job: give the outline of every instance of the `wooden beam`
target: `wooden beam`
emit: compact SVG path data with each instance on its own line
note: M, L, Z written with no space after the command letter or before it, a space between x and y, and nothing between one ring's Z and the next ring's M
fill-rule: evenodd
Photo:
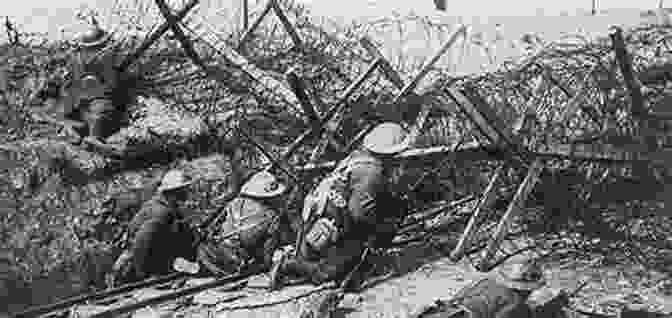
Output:
M622 32L622 29L618 27L614 27L610 35L617 61L626 85L630 93L632 104L631 113L636 117L643 117L646 113L644 98L641 91L640 83L636 80L632 64L632 58L628 53Z
M404 83L401 77L397 71L393 68L389 62L375 46L368 37L364 36L365 37L361 37L359 41L363 48L372 56L376 59L380 59L380 69L384 76L391 82L399 89L404 89Z
M469 220L467 225L456 246L450 255L450 259L455 262L459 261L464 255L465 250L469 249L471 243L470 238L475 230L476 223L480 220L482 212L491 207L495 200L498 190L495 186L499 180L504 170L504 164L500 164L494 172L488 185L482 195Z
M460 35L464 36L466 33L466 27L460 24L455 31L451 35L448 40L435 54L421 69L412 79L411 81L407 83L395 97L392 103L395 104L399 102L404 97L409 93L413 92L425 76L432 70L434 66L438 61L454 44L458 40Z
M488 245L478 267L482 271L489 271L491 268L493 259L497 250L508 230L509 225L514 217L521 211L527 198L536 184L543 169L543 166L540 158L537 158L530 166L527 175L519 187L513 199L509 205L504 215L501 219L498 225L493 238Z
M398 105L404 97L412 93L422 80L433 68L443 54L456 42L460 35L466 35L466 26L462 25L458 25L457 29L452 33L448 40L421 69L397 94L391 103L393 105ZM368 125L353 138L346 148L347 151L352 150L361 140L365 135L375 127L375 125L371 124Z
M268 0L265 4L262 11L259 16L255 19L251 25L242 35L237 48L238 50L242 50L247 41L249 41L254 31L261 23L271 10L273 6L272 5L272 0Z
M640 161L646 161L669 165L672 161L672 150L663 150L651 153L647 153L643 146L634 145L623 147L607 144L565 144L547 145L537 145L530 150L530 154L536 158L602 162L610 164L627 164ZM500 159L507 153L501 146L491 145L484 146L476 142L470 142L463 145L455 154L457 156L456 160L467 161ZM453 146L437 146L432 147L407 150L395 156L395 160L441 160L446 154L451 153ZM296 168L297 171L309 172L319 170L334 168L339 161L330 161L321 163L310 163Z
M335 105L330 108L325 115L321 118L321 122L319 126L312 127L299 136L294 141L285 151L282 156L283 161L288 159L290 154L307 141L310 136L317 135L325 128L324 126L336 115L344 111L348 104L347 101L362 84L368 79L378 66L379 61L378 59L370 64L367 70L363 73L352 83L348 87L344 93L339 98Z
M255 65L237 52L224 41L217 36L217 31L212 29L208 23L201 20L201 27L196 30L190 27L184 27L196 37L200 39L218 53L224 59L240 68L249 78L256 81L270 93L279 97L288 105L296 109L301 104L290 88L280 81L276 79L265 71L260 69ZM216 78L221 81L226 81L225 77ZM198 17L195 21L202 18Z
M475 127L491 144L498 145L502 143L500 133L489 123L488 118L484 116L478 108L463 94L458 90L454 88L447 88L446 90L447 94L463 113L477 127ZM450 104L451 101L445 100L443 96L439 96L436 98L443 99L443 104Z
M246 30L248 29L249 25L249 6L248 0L241 0L242 2L242 9L243 29Z
M157 40L171 27L171 23L169 21L165 21L158 29L150 34L144 41L133 53L128 55L117 68L118 72L123 72L133 63ZM198 4L199 0L191 0L175 15L175 19L179 21L185 18L188 13Z
M301 39L296 30L289 20L280 6L276 0L271 0L270 2L276 15L279 19L285 30L289 35L293 42L296 47L302 47L302 43Z
M319 125L320 121L320 118L317 112L313 106L309 97L306 90L306 86L304 81L300 78L297 75L293 70L291 70L285 74L286 79L290 87L298 99L301 106L306 116L310 121L311 125Z

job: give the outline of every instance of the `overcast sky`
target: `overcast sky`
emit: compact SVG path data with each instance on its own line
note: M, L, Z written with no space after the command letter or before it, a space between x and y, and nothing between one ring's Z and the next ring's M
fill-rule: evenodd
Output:
M103 11L109 8L115 0L54 0L50 1L40 0L4 0L2 14L7 15L15 19L26 28L32 31L54 30L65 26L72 21L73 10L82 7L98 7ZM510 0L503 1L497 0L447 0L448 10L447 14L457 16L516 16L541 14L543 9L544 15L555 15L563 11L574 12L578 10L589 10L591 6L591 0ZM431 14L436 12L433 8L433 0L317 0L298 0L307 4L315 14L327 16L338 19L346 19L386 15L393 11L406 13L412 10L420 14ZM658 0L598 0L599 9L628 8L652 9L657 6ZM202 0L201 3L217 3L217 7L237 7L242 0ZM248 0L253 4L259 0ZM124 1L139 1L137 0L120 0Z
M513 40L528 32L536 32L546 40L555 40L564 33L583 32L590 34L606 35L608 26L617 24L625 26L640 23L641 19L637 10L611 10L618 9L655 9L658 5L658 0L598 0L598 9L612 11L608 14L588 17L585 13L591 9L592 0L504 0L447 0L447 12L435 11L433 0L297 0L307 5L315 17L324 16L336 21L347 22L353 19L362 20L374 19L398 13L403 16L413 12L420 15L438 17L442 22L450 24L455 23L455 17L463 17L463 22L473 27L474 31L483 32L486 37L492 37L496 24L502 24L504 37ZM115 0L54 0L50 2L42 0L14 0L11 6L3 6L3 14L8 15L28 32L48 32L53 36L59 36L59 29L64 28L68 37L80 29L84 26L73 18L78 8L94 8L101 13L104 25L111 22L104 19L109 16ZM428 52L435 51L441 44L441 40L433 39L430 43L425 40L423 30L406 30L409 41L401 42L385 35L377 35L376 39L382 41L384 55L393 57L403 50L405 54L424 58ZM220 26L230 24L238 19L239 7L243 0L200 0L197 14ZM462 64L457 68L467 72L478 71L486 58L478 58L479 52L468 52L470 65ZM502 58L519 55L519 51L505 41L498 44L497 55ZM146 3L153 8L153 0L118 0L124 3ZM263 4L267 0L249 0L251 8ZM177 6L186 0L167 0ZM560 17L563 11L572 18ZM6 37L3 29L0 38ZM216 23L211 17L219 18Z

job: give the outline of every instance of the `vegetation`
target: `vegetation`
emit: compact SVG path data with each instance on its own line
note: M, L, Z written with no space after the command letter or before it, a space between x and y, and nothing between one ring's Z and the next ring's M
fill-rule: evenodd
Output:
M201 177L187 206L197 213L192 221L196 224L219 207L211 199L231 189L229 158L218 156L236 146L244 152L243 169L251 170L266 161L251 142L242 142L245 133L276 155L310 126L302 114L253 82L232 65L221 62L209 44L194 38L197 50L208 65L215 65L230 81L224 82L203 75L202 69L192 64L177 42L164 37L144 53L122 81L130 106L129 126L107 141L161 148L160 154L130 162L106 157L71 144L57 128L34 120L30 110L45 102L36 95L50 81L63 82L70 42L21 43L20 38L0 47L0 113L0 150L2 159L0 187L0 245L10 258L9 280L16 283L16 307L49 302L69 294L104 287L104 277L119 251L117 235L100 235L105 231L119 232L105 227L123 228L125 219L108 225L96 213L110 197L150 192L165 169L180 166ZM617 262L625 258L657 270L669 268L670 223L657 194L669 180L665 167L615 166L601 163L558 160L550 161L519 225L548 257L601 254ZM611 42L606 37L594 42L579 38L571 44L554 43L521 60L507 62L499 71L460 78L451 77L451 65L435 69L420 95L431 99L449 86L474 88L509 121L528 110L523 105L533 105L538 124L524 135L528 143L564 143L599 132L605 136L600 142L622 144L629 138L640 138L638 122L630 116L631 99L611 52ZM358 37L417 22L431 34L443 37L452 27L412 17L341 26L321 25L311 19L306 9L294 3L282 3L305 43L301 49L295 48L276 22L263 24L257 36L245 46L246 56L260 68L278 77L293 68L308 85L308 92L320 114L325 112L373 59L357 43ZM434 162L408 163L407 185L428 169L439 168L419 188L420 197L431 201L448 200L483 191L494 164L488 162ZM389 107L397 90L377 72L351 101L349 111L343 116L337 138L343 142L351 140L367 121L382 118L402 109ZM668 61L670 52L666 47L670 28L646 25L625 33L636 71L642 73ZM457 139L482 140L459 112L432 111L415 147L453 144ZM554 121L572 99L567 90L585 96L585 105L594 105L609 126L596 125L585 111L565 122ZM511 169L501 192L501 205L481 228L492 228L515 189L508 185L519 183L525 171ZM665 102L668 93L665 81L648 83L645 98L650 105ZM399 54L393 64L408 80L424 61L410 60ZM52 286L58 281L64 289L48 295L33 294L19 285ZM133 51L141 39L129 37L120 39L117 61ZM294 165L306 162L317 142L311 142L289 160ZM319 160L338 159L344 154L329 147ZM315 180L308 180L296 191L292 206L299 204L300 195ZM550 71L556 83L546 80L542 86L536 87L541 75ZM238 43L235 35L223 35L222 41L234 46ZM130 34L131 25L121 25L119 34ZM586 73L598 64L596 73Z

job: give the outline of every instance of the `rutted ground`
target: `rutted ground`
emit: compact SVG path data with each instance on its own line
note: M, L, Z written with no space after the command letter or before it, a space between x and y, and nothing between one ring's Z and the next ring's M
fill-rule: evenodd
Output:
M380 268L386 268L378 275L371 278L364 284L363 292L346 294L334 312L335 317L361 318L367 317L407 317L425 305L437 299L448 299L459 290L473 281L491 274L476 271L472 265L476 255L458 262L453 262L443 255L451 249L430 244L410 246L395 256L379 259ZM650 272L636 266L612 265L604 264L604 258L596 257L584 260L575 258L544 264L549 287L572 289L585 279L590 281L572 300L572 306L586 312L614 315L625 306L643 307L653 312L672 314L672 282L662 274ZM308 308L317 308L333 291L306 285L289 286L277 292L267 292L268 276L258 275L249 280L246 286L224 293L225 286L153 308L146 308L135 313L134 317L214 317L236 318L241 317L297 317ZM162 291L150 291L146 290L133 298L151 297ZM81 307L81 312L101 308ZM198 284L204 280L192 280L187 284ZM395 271L401 275L390 275Z

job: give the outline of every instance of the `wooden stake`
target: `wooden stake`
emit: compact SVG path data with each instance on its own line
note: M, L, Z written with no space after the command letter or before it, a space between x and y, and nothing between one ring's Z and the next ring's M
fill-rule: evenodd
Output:
M148 37L145 40L133 53L127 56L117 68L118 72L123 72L133 63L157 40L171 27L170 21L165 21L159 28ZM190 0L175 16L176 21L180 21L185 18L188 13L198 4L199 0Z
M410 92L414 91L421 81L429 72L438 61L447 51L459 38L460 35L466 35L466 26L458 26L458 27L449 38L449 39L429 61L425 64L414 78L404 86L401 90L395 97L392 103L395 104L397 103Z
M243 28L244 30L248 30L249 22L249 15L248 0L242 0L242 10Z
M209 26L200 28L196 31L186 26L185 29L191 32L195 37L199 38L229 62L237 66L248 76L252 79L260 83L268 92L281 98L285 103L294 108L299 108L300 102L289 87L266 72L258 67L243 56L227 45L227 43L219 38L214 30L207 24L203 22L202 26ZM219 76L215 78L220 81L227 81L226 76ZM200 19L200 17L195 18Z
M384 57L371 41L368 37L364 36L359 41L363 48L370 54L375 58L380 60L379 66L381 71L386 78L391 82L399 89L404 89L404 82L399 74Z
M270 2L276 15L281 22L285 30L289 35L293 42L295 46L299 48L302 47L302 43L301 39L296 30L293 26L276 0L271 0Z
M450 255L450 259L455 262L459 261L464 256L464 252L469 249L471 243L470 239L475 229L476 224L480 219L483 211L489 209L496 197L497 189L495 186L497 183L504 170L504 164L500 164L494 172L489 183L481 197L472 215L469 220L467 225L456 246Z
M628 53L622 33L622 29L615 27L610 35L615 55L626 85L630 93L632 104L631 113L636 117L643 117L646 113L644 102L644 98L641 91L641 87L635 77L632 65L632 58Z
M285 74L286 79L290 87L298 99L306 117L310 120L311 125L320 125L320 118L312 104L308 95L306 91L306 86L304 81L297 76L295 72L292 70Z
M347 101L352 95L364 82L373 72L378 66L379 60L374 61L364 73L348 87L344 93L339 99L336 104L328 110L326 114L322 118L319 127L312 127L299 136L295 140L286 150L282 157L283 161L287 160L291 154L307 140L310 136L319 134L320 131L324 129L325 124L333 117L344 110L347 105Z
M496 251L504 237L513 218L521 211L528 196L536 184L539 176L543 169L541 159L536 159L530 166L526 177L518 189L518 190L504 215L500 221L495 232L493 239L488 245L478 267L479 271L488 271L491 269L492 259L494 258Z
M261 23L266 16L272 8L272 0L269 0L266 4L263 10L259 16L254 20L252 24L243 34L239 42L237 49L242 50L247 41L250 39L254 31Z

